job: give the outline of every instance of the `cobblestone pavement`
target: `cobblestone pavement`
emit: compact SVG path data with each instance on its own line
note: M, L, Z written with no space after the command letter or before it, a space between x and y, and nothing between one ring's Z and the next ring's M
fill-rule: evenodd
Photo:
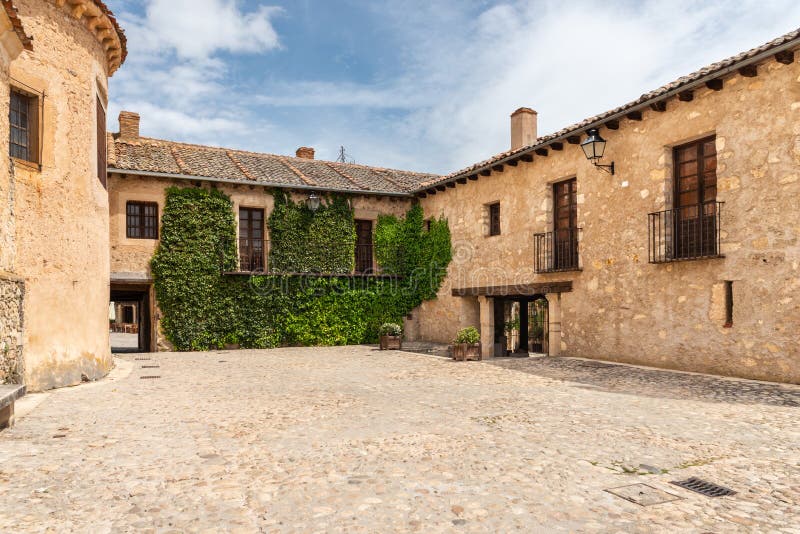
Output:
M338 347L123 356L112 376L99 382L25 398L16 428L0 432L0 531L105 532L117 531L418 532L800 532L800 408L791 404L800 388L726 379L722 394L708 396L708 386L721 379L625 367L611 369L535 359L467 362L368 347ZM680 498L642 507L603 490L642 483ZM734 496L711 499L668 483L694 476L737 490Z

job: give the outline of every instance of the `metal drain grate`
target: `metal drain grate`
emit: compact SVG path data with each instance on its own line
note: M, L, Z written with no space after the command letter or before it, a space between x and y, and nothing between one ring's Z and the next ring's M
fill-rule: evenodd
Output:
M158 365L142 365L141 367L142 369L155 368L160 368L160 366Z
M732 495L736 494L736 491L730 489L695 477L694 477L681 481L671 481L671 484L702 494L709 497L718 497Z
M152 358L147 357L137 357L133 359L136 361L152 360L150 359Z
M140 376L140 379L159 379L162 377L158 375L143 375L145 376Z

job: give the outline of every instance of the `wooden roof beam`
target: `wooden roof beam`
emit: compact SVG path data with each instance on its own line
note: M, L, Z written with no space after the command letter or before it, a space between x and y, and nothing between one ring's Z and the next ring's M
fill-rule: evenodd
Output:
M551 149L558 151L562 151L563 149L563 143L561 142L554 142L549 145Z
M627 113L626 117L630 120L637 121L641 121L642 119L642 112L637 110L638 111L632 111L628 113Z
M535 148L535 153L540 156L547 156L548 154L548 150L545 148L537 148L536 150Z
M460 184L465 184L467 182L467 178L462 177L455 180Z
M426 198L427 196L428 195L424 192L419 192L415 195L420 198Z
M723 89L723 80L720 78L715 78L717 79L710 80L706 82L706 86L710 89L715 91L719 91Z
M482 169L479 174L483 176L490 176L491 174L491 170L487 169ZM474 178L477 179L477 178L478 177Z
M794 51L784 51L778 52L775 56L776 61L782 64L790 64L794 62Z
M614 120L610 120L605 123L604 125L607 129L612 130L618 130L619 128L619 121L615 119Z
M477 174L473 174L468 177L468 179L473 181L478 180L479 176Z
M443 191L447 188L446 187L444 184L440 184L436 186L436 189L439 191Z
M567 137L567 142L570 144L579 144L581 139L582 138L578 135L572 135Z
M518 165L518 160L514 159L510 160L505 163L510 166L515 167Z
M533 161L533 156L529 154L525 154L520 157L520 158L523 162L527 162L529 163Z
M748 65L738 69L739 74L744 77L756 77L758 74L757 65Z
M662 100L651 104L650 106L652 110L659 112L665 112L667 108L667 104L666 100Z
M693 100L694 96L692 90L687 90L679 93L678 96L679 101L685 102L689 102Z
M494 165L492 168L493 171L499 172L503 172L504 166L501 164L497 165Z
M454 188L456 187L456 183L453 181L451 181L446 183L446 186L450 188Z

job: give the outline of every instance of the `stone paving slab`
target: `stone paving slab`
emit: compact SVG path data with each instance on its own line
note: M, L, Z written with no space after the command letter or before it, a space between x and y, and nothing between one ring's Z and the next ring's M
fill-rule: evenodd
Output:
M800 408L783 402L739 402L721 395L710 401L691 379L672 378L663 395L652 385L641 394L636 390L658 376L631 382L601 377L608 370L559 369L560 377L543 376L536 358L503 362L456 362L432 356L360 347L334 347L192 353L159 353L146 360L123 356L131 374L92 384L52 392L10 430L0 433L0 531L46 532L391 532L800 532ZM681 497L674 501L641 507L604 490L640 483ZM736 495L714 499L668 484L694 475L736 490ZM589 385L588 372L615 383L614 387Z

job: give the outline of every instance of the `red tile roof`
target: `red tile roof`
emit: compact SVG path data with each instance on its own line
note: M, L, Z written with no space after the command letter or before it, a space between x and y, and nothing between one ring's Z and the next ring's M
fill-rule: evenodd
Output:
M267 185L277 187L314 189L399 195L409 195L424 183L441 177L437 175L374 167L356 164L332 162L214 147L147 138L139 138L134 141L111 137L109 163L109 172L148 173L186 178L211 179L240 183Z

